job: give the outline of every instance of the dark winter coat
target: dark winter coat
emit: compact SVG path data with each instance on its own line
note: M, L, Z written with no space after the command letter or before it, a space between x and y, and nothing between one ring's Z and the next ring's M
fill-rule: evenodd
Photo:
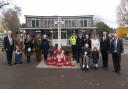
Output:
M76 48L77 50L81 50L82 48L82 39L79 37L77 37L76 42Z
M89 39L83 39L82 45L84 48L85 44L88 44L90 49L91 47L91 40Z
M44 54L48 54L48 51L50 47L49 44L48 40L44 39L43 41L42 39L41 45L42 53Z
M27 39L26 38L24 43L25 47L25 53L27 53L27 54L31 52L28 52L28 48L31 48L32 51L32 41Z
M82 48L82 54L83 56L85 52L87 52L87 56L90 56L90 49L88 48L84 48L86 47Z
M102 53L102 51L106 52L110 50L110 40L107 36L105 40L103 40L103 36L100 41L100 49Z

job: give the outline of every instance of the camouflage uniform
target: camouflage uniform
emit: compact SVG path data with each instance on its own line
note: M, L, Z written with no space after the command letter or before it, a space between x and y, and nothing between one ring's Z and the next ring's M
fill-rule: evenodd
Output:
M23 43L23 35L21 34L17 34L15 41L15 45L18 46L20 51L21 51L20 56L20 63L22 63L22 59L23 47L24 46Z
M41 58L41 35L39 34L37 34L34 39L34 49L35 47L36 58L37 62L40 62Z

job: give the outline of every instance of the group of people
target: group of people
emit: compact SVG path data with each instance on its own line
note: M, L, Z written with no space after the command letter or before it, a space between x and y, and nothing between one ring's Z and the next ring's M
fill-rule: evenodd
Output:
M15 53L15 64L22 64L22 57L23 53L25 53L27 61L27 63L30 63L31 61L31 56L33 49L35 50L36 58L37 62L40 62L41 60L41 56L43 55L45 60L47 60L48 51L50 47L49 44L48 40L46 39L46 35L44 34L42 38L41 34L39 34L32 38L30 35L26 35L25 39L22 38L24 38L22 34L19 32L17 32L15 39L12 35L12 32L10 31L8 31L7 36L4 37L4 49L6 52L8 65L12 65L12 55L14 51Z
M72 50L72 56L73 60L76 60L78 64L79 62L82 69L89 69L90 67L90 60L92 59L93 64L93 68L96 69L100 68L99 67L98 62L99 58L99 54L101 53L102 59L102 67L105 69L109 68L108 67L108 56L111 52L112 56L114 69L113 72L115 72L119 73L121 69L120 62L121 64L121 53L123 53L123 43L121 37L120 39L116 33L111 37L108 36L107 32L103 32L102 36L98 37L97 38L97 34L95 34L95 33L91 35L87 34L84 36L81 35L83 34L78 34L77 36L75 32L72 33L74 34L70 37L70 41Z
M84 37L82 33L77 35L76 34L74 31L72 36L71 34L70 41L72 52L72 58L78 62L76 63L80 63L82 69L89 69L90 67L90 60L92 59L94 69L98 69L99 65L98 66L99 54L100 52L102 56L103 68L107 69L108 67L108 56L110 52L112 55L113 62L114 68L114 72L115 72L119 73L121 69L120 65L121 61L121 53L123 53L123 44L122 39L120 39L116 33L114 34L112 38L109 37L107 33L108 32L103 32L102 36L101 37L97 37L97 33L96 35L95 33L91 35L87 34ZM47 56L49 52L49 48L50 48L48 40L47 41L46 36L44 33L43 38L41 34L37 34L33 39L30 35L26 35L25 39L22 38L24 38L22 34L21 33L17 33L15 38L13 38L11 30L10 32L9 30L6 37L4 37L4 49L6 52L8 65L11 65L12 63L12 56L14 49L15 51L15 64L22 64L22 54L24 53L26 54L27 62L28 63L32 62L31 61L31 57L32 49L34 49L36 55L36 59L38 63L39 61L40 63L42 54L43 54L45 60L47 60Z

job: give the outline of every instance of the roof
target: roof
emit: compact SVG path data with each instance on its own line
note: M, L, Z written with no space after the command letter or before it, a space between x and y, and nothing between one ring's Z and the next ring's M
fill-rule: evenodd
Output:
M57 15L53 16L55 15L51 16L43 16L31 15L24 15L25 17L29 17L36 18L34 17L41 18L49 18L47 17L52 18L59 18L57 17L66 18L83 18L81 17L86 18L84 17L89 18L91 17L91 18L95 16L93 15L85 15L73 16L55 16Z
M96 27L63 27L60 29L96 29ZM31 28L27 27L25 28L20 28L20 30L25 30L29 29L34 30L41 30L45 29L52 30L48 28ZM53 29L53 30L58 28L56 27L51 29Z

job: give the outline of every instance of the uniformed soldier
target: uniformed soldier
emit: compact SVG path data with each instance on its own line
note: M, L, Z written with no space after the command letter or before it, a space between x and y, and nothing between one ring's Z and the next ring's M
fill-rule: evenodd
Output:
M23 40L23 36L21 32L17 32L17 34L15 40L15 45L18 46L18 47L20 51L20 62L22 65L22 60L23 48L24 45Z
M24 41L25 49L25 53L27 57L27 63L30 63L31 61L31 57L32 49L33 45L31 37L28 33L27 35L26 38Z
M36 56L36 58L37 62L40 62L41 58L41 41L42 39L40 34L37 34L34 39L34 45Z
M82 39L83 41L82 35L83 34L79 33L76 40L76 54L77 60L76 58L77 62L78 63L79 63L80 55L81 57L82 47Z

